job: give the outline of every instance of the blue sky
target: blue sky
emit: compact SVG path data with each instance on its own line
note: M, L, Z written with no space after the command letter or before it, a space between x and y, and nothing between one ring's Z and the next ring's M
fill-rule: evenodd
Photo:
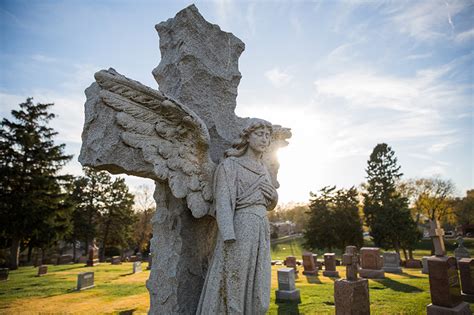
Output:
M473 108L474 38L474 2L470 1L325 1L195 1L196 6L207 20L220 25L223 30L231 32L245 42L246 48L240 59L241 81L236 111L239 116L258 116L293 129L291 145L280 151L280 201L308 201L310 191L315 191L326 185L348 187L363 183L368 156L377 143L386 142L395 150L405 178L437 176L453 180L460 194L474 186ZM58 116L51 125L60 133L56 141L67 144L67 152L76 155L66 170L78 175L82 172L77 159L80 148L83 119L84 89L92 83L94 71L111 67L123 74L152 87L158 88L150 72L160 61L159 41L154 25L173 16L192 2L178 1L0 1L0 111L2 117L9 117L10 111L29 96L40 102L55 102L54 111ZM144 182L135 178L127 178L132 190Z

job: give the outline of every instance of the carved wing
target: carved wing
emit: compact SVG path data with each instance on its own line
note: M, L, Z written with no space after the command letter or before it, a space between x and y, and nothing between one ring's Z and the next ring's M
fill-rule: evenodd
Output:
M123 128L121 139L126 145L141 150L145 161L153 165L154 173L158 180L168 181L172 194L177 198L186 198L187 204L194 217L198 218L208 214L212 200L212 178L216 164L211 159L209 153L210 138L206 125L195 113L185 106L167 97L160 92L145 86L138 82L129 79L112 69L97 72L94 77L101 88L100 97L105 104L114 110L117 124Z

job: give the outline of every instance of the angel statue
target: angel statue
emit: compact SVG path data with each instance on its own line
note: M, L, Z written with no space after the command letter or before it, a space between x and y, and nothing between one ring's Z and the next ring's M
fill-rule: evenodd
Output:
M124 173L151 179L156 183L154 197L157 207L152 220L153 236L151 243L152 264L147 286L150 293L150 314L264 314L269 307L271 274L269 228L266 211L273 209L277 202L277 173L279 165L276 156L277 149L288 144L286 140L292 136L290 130L263 120L237 117L234 112L240 74L237 60L245 45L232 34L221 31L219 27L204 20L194 5L177 13L176 17L156 26L160 36L161 63L153 72L159 85L159 91L127 78L113 69L99 71L95 75L95 82L86 90L85 121L82 138L83 142L79 159L82 164L117 174Z

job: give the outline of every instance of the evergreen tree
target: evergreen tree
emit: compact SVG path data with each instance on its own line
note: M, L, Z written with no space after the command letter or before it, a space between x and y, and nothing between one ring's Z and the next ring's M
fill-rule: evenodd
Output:
M123 178L113 179L106 171L97 171L90 168L84 168L85 176L77 178L74 183L73 200L75 207L72 218L74 227L70 239L73 241L84 241L87 249L89 244L91 244L94 238L99 239L100 257L103 261L105 253L105 247L110 246L123 246L127 245L131 237L131 228L135 221L135 215L133 211L133 195L129 193L128 189Z
M312 249L331 249L335 248L343 250L348 245L362 246L363 242L362 227L362 222L359 215L358 202L358 191L353 187L348 190L341 189L337 190L335 186L333 187L325 187L321 189L319 194L310 193L311 197L309 209L309 218L306 229L304 233L305 241L305 246Z
M51 243L61 237L68 230L70 206L66 201L67 194L62 184L68 181L69 177L58 175L59 170L73 157L64 154L64 144L55 145L53 139L57 132L48 126L49 121L56 116L48 111L53 104L33 104L32 98L28 98L25 103L20 104L20 110L12 110L13 121L4 118L0 124L0 233L2 237L10 240L10 269L18 269L20 245L34 244L40 246Z
M401 166L397 165L397 159L393 150L387 144L383 143L377 145L370 156L367 169L367 184L365 185L366 191L364 194L364 213L366 223L370 230L370 234L374 241L375 245L386 249L393 248L400 254L400 249L404 249L405 258L407 258L405 249L411 249L419 238L419 232L410 212L408 205L408 200L399 193L396 188L396 184L403 174L400 171Z

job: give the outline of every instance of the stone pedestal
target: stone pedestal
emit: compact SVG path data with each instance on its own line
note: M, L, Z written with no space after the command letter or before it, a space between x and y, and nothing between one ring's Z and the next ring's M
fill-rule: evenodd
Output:
M465 302L462 302L462 303L452 308L444 307L431 304L430 303L427 307L427 315L472 315L469 304Z
M89 246L88 255L87 266L90 267L95 266L99 264L99 249L94 242L94 244L93 244Z
M335 281L334 286L334 297L336 313L338 315L361 315L370 314L370 305L369 296L368 279L361 279L354 281L343 279Z
M276 303L300 303L301 301L300 295L300 291L295 287L295 274L293 268L282 268L277 271L278 281L278 290L276 290Z
M48 266L46 265L42 265L38 267L38 271L37 276L39 277L47 274L48 268Z

